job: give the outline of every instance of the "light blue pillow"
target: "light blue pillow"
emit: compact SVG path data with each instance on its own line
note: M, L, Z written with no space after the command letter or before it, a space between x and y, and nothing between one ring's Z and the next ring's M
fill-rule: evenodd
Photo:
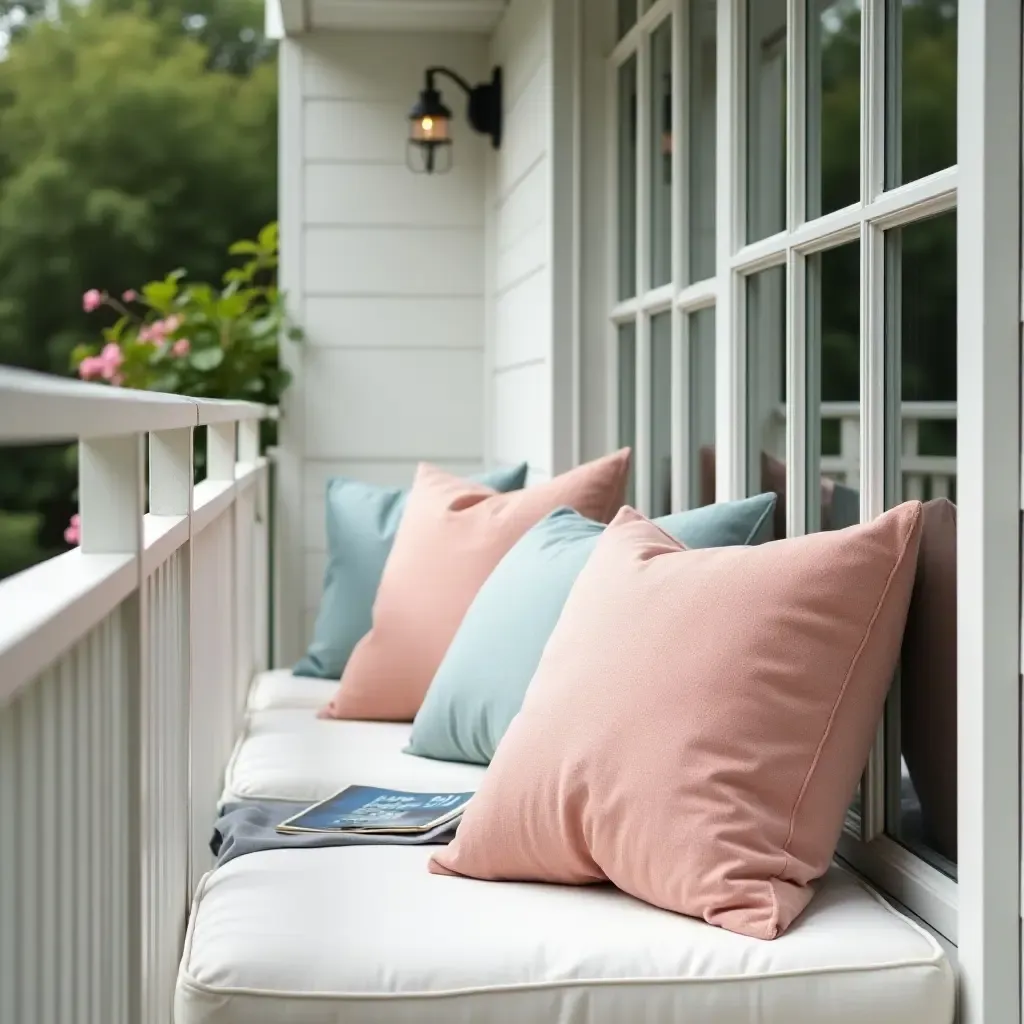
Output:
M328 558L319 610L313 636L306 654L293 669L296 675L338 680L356 644L371 629L373 605L384 567L392 546L408 496L408 490L378 486L339 476L327 482L326 527ZM514 467L497 469L472 478L500 492L519 490L525 483L528 466L524 463Z
M567 508L560 508L529 530L502 559L476 596L437 671L414 722L408 753L437 759L488 764L521 703L571 589L605 527ZM657 525L689 547L700 548L754 544L772 539L775 494L769 493L738 501L721 503L656 519Z

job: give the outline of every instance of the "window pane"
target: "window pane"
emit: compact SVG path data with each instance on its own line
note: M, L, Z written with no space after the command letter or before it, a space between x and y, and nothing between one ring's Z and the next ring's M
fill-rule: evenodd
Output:
M637 0L617 0L617 18L618 34L619 38L625 35L636 22L637 18Z
M751 276L747 283L747 493L751 495L771 491L778 495L775 517L776 537L785 536L786 466L785 359L786 273L784 267L776 267Z
M634 457L631 464L626 496L627 503L635 505L635 474L634 469L636 453L635 449L636 439L636 331L634 322L618 326L618 447L630 447L633 451Z
M808 475L806 519L807 533L823 529L838 529L855 524L860 518L860 322L859 277L860 241L812 255L807 263L807 408L809 423L807 438Z
M716 130L716 0L692 0L689 4L689 134L688 147L689 181L688 192L689 256L688 283L705 280L715 275Z
M651 280L649 285L656 287L670 282L672 278L672 230L671 203L673 139L672 134L672 39L671 18L666 18L652 35L650 61L651 126L650 197Z
M656 516L668 514L672 509L672 344L671 313L665 312L653 317L651 323L651 467L650 478L652 482L651 515Z
M860 191L860 50L861 0L808 0L807 13L807 217L811 219L858 202Z
M784 230L786 207L786 0L748 0L747 115L747 235L750 242Z
M890 188L918 179L956 163L957 39L958 0L888 0L886 18L887 73L886 78L886 186Z
M715 308L711 307L688 316L690 367L689 383L690 477L688 489L690 508L715 502L716 477L715 444L716 435L715 428Z
M637 139L637 59L634 54L619 70L618 93L618 198L619 214L618 221L619 299L632 297L636 290L636 246L637 224L636 193Z
M957 469L956 217L955 211L888 232L886 246L887 444L887 505L915 498L927 501L916 585L904 639L896 700L891 701L887 721L887 829L898 841L954 877L957 854L956 723L956 521L955 510Z

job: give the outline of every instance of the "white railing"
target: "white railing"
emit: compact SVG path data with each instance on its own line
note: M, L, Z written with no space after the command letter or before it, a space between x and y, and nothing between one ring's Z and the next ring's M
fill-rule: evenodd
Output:
M0 1022L8 1024L170 1024L175 977L191 893L211 858L206 848L225 765L238 727L249 679L266 662L268 477L257 438L264 407L244 402L217 402L113 389L0 368L0 446L78 439L81 546L0 583ZM195 429L207 429L207 479L192 486Z
M899 470L902 475L902 495L904 499L956 498L956 455L931 455L921 453L921 424L927 421L955 423L957 416L956 402L939 402L906 402L901 405L901 429ZM860 476L860 405L856 402L822 402L820 418L824 421L839 421L839 452L822 455L821 473L839 482L857 487ZM766 447L779 458L785 458L785 407L773 410Z

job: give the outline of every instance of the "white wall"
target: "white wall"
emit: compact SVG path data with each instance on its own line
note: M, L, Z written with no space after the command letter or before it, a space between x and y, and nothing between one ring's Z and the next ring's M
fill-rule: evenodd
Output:
M285 360L297 377L285 400L280 471L280 589L278 661L287 663L301 652L310 633L324 569L324 486L330 475L345 474L389 484L407 484L417 461L426 459L466 473L478 469L484 457L484 201L488 142L466 128L463 98L453 86L444 92L455 114L454 170L448 175L415 175L405 165L407 114L422 86L424 69L433 63L451 66L473 82L489 77L488 40L483 35L349 32L298 37L281 43L281 175L282 285L289 293L292 313L307 332L304 344L288 346Z
M491 58L504 69L504 139L500 150L492 156L487 188L488 454L496 463L530 462L531 480L547 479L556 469L553 448L553 333L554 311L552 256L552 0L513 0L493 38Z

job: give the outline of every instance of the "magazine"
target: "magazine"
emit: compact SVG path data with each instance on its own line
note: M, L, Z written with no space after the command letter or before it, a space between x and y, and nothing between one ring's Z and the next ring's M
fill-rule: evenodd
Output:
M346 787L330 797L307 808L277 826L277 831L284 833L358 833L365 834L388 833L413 834L425 833L459 818L473 793L418 793L355 785Z

